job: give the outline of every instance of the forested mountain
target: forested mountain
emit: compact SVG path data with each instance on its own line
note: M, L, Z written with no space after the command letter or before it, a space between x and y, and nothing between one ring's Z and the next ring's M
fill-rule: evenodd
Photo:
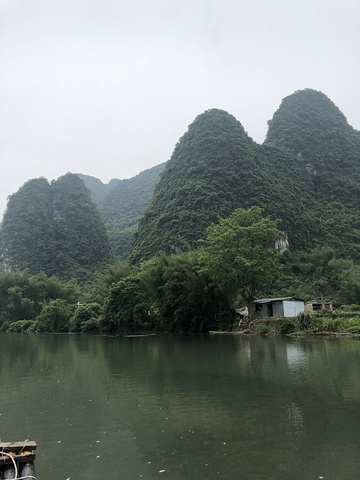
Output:
M15 193L10 197L0 230L0 247L1 261L5 266L20 269L28 268L31 273L42 271L49 275L56 275L64 279L76 277L80 279L86 277L91 271L109 258L109 247L104 225L85 185L76 175L67 174L50 184L45 178L32 179L27 182Z
M104 221L109 238L112 251L117 257L124 258L129 255L132 245L134 232L136 231L139 220L143 215L152 198L155 187L159 181L161 172L165 169L166 162L144 171L132 178L123 180L112 180L109 184L105 185L98 179L84 175L77 175L85 181L85 185L90 189L93 200L98 206L101 215Z
M140 223L132 255L135 260L149 258L162 249L167 253L195 246L199 238L203 237L206 228L220 216L225 218L237 207L247 208L253 205L263 206L266 213L283 220L282 228L286 231L292 244L297 245L311 240L311 222L308 216L311 190L305 165L298 162L295 156L285 149L274 146L263 147L257 144L247 135L242 126L233 116L222 110L212 109L198 116L178 143L157 187L152 202Z
M316 217L316 236L319 244L327 244L333 246L341 256L360 260L360 136L360 132L353 129L347 122L345 117L327 96L314 90L306 89L295 93L285 98L269 123L269 128L265 144L280 145L288 148L296 155L300 163L304 164L311 177L313 201L312 209Z
M135 261L148 258L162 250L168 253L193 247L204 234L206 227L216 220L218 216L226 217L237 207L245 208L255 205L263 207L269 216L281 219L280 227L287 235L291 249L304 251L325 244L334 247L341 256L360 259L359 243L359 176L360 134L349 126L344 116L323 93L310 90L296 92L285 99L269 124L269 133L263 145L258 145L248 137L240 123L226 112L214 109L198 116L178 143L157 187L152 201L139 225L132 256Z

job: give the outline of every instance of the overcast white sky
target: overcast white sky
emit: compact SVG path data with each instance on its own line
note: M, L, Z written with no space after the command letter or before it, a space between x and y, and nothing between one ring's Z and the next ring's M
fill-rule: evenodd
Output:
M50 180L70 171L93 175L107 183L111 178L127 178L170 158L175 144L196 116L209 108L222 108L233 114L256 141L263 142L269 120L284 97L296 90L308 87L324 91L343 112L351 125L360 130L360 0L190 0L2 0L0 22L0 217L8 195L14 192L28 179L43 176Z

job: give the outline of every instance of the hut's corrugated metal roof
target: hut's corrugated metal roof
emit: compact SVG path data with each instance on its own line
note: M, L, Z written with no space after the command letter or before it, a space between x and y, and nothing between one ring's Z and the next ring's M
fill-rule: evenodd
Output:
M280 297L278 298L259 299L258 299L253 302L256 303L269 303L279 301L293 300L296 301L303 301L302 299L295 297Z

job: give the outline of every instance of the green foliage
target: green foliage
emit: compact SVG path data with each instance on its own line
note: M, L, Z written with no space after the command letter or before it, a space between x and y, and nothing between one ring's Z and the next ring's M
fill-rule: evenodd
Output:
M261 319L256 319L250 323L251 332L261 335L287 335L292 333L295 331L296 327L294 320L287 318L263 318Z
M360 312L360 304L352 304L348 305L340 305L340 308L339 306L338 311L345 312Z
M100 323L100 330L113 333L124 332L149 331L190 332L207 331L211 329L228 328L233 322L231 308L224 293L219 290L211 279L201 272L197 252L190 252L166 256L162 254L143 264L139 268L110 287L109 294L105 302L103 318Z
M352 333L360 333L360 315L344 316L338 316L336 313L328 315L312 315L310 325L308 326L308 330L313 333Z
M281 266L278 252L275 248L275 241L282 237L275 221L263 216L263 211L258 207L252 207L248 210L236 209L229 218L220 219L218 223L211 226L207 229L207 235L200 257L204 269L227 295L232 303L235 299L239 292L247 304L250 319L254 317L254 301L258 293L266 288L277 280L281 272Z
M43 272L36 275L30 275L29 270L19 271L4 271L0 270L0 326L4 321L13 322L19 320L33 320L40 314L43 304L56 299L62 299L74 304L78 301L80 294L79 288L74 280L67 282L61 282L57 277L49 277Z
M34 320L19 320L9 324L8 322L7 327L8 328L2 330L7 332L8 333L26 333L35 332L38 326L38 322Z
M89 193L80 179L76 175L68 174L49 184L42 178L28 181L19 191L10 197L0 231L0 255L3 265L8 268L24 269L28 268L32 274L43 271L48 275L56 275L61 278L67 280L75 277L81 280L86 279L95 269L109 258L109 247L105 229L98 212L90 197Z
M116 263L108 265L94 276L91 282L87 286L87 290L86 301L90 303L94 302L97 303L102 304L109 294L110 287L122 279L131 275L135 270L125 261L119 259Z
M141 274L148 289L154 301L154 306L159 318L159 327L163 330L174 332L182 332L207 331L220 328L228 329L232 322L231 307L224 292L219 289L207 273L202 272L197 252L175 254L167 256L162 254L142 266Z
M50 333L61 332L59 333L68 331L69 325L69 321L73 311L73 306L67 304L65 300L58 299L54 300L50 300L50 302L44 306L40 314L37 318L38 325L37 328L39 332L48 332Z
M69 324L69 330L72 332L77 332L96 333L98 330L98 321L100 317L101 305L97 303L92 303L88 304L83 304L77 307L76 308L74 314L70 319Z
M125 278L113 285L110 289L109 295L105 302L104 311L104 317L101 323L101 330L112 333L124 332L145 331L150 328L151 317L149 313L151 308L150 300L146 293L147 293L142 284L141 279L138 275L134 275Z
M317 298L331 298L336 305L355 303L360 303L360 267L351 260L337 257L334 249L328 246L324 246L305 253L296 253L286 252L282 255L281 260L284 266L284 275L280 287L274 293L278 295L294 295L307 301Z
M283 335L287 335L294 332L295 328L295 326L294 321L290 320L291 319L286 319L280 324L279 329L279 333Z
M340 273L339 278L339 286L338 299L339 303L343 303L352 304L356 303L360 304L360 266L351 265L351 266Z

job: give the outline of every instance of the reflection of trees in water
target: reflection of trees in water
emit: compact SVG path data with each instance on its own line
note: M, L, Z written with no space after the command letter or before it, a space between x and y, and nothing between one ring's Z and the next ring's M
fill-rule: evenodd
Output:
M322 410L329 399L323 385L317 382L317 373L311 370L306 352L314 350L314 346L307 348L306 342L284 339L229 337L219 335L214 337L200 336L159 337L143 340L135 339L121 351L115 347L111 353L108 348L106 354L110 369L123 387L123 380L139 386L135 393L141 398L141 407L137 414L141 416L143 425L148 425L147 416L150 410L156 423L166 428L166 436L157 438L160 451L168 452L170 445L178 445L179 437L187 433L186 427L197 432L196 437L187 438L187 449L201 449L203 457L212 458L221 464L224 451L219 447L218 438L232 439L226 443L227 461L235 469L242 465L241 471L263 471L264 466L270 471L276 471L278 461L285 468L291 458L294 467L305 475L303 456L309 455L308 440L304 438L303 432L315 440L314 450L318 449L324 442L321 415L314 418L314 403ZM137 440L144 452L152 453L153 438L140 434ZM328 432L329 443L333 448L342 432ZM207 438L207 444L199 445L198 438ZM126 372L128 362L135 367L130 372ZM166 415L172 416L171 425L164 420ZM322 346L317 361L321 361ZM159 404L163 409L155 410ZM287 458L284 464L284 451ZM258 458L260 465L255 465Z
M355 450L358 440L359 422L357 414L360 387L358 374L359 342L349 341L300 340L216 335L162 336L137 338L43 335L0 335L0 356L1 432L3 439L11 431L20 440L25 434L40 442L45 458L40 460L56 478L65 466L56 464L58 454L74 457L74 448L79 459L86 459L90 477L101 465L95 454L96 449L103 448L101 456L112 472L124 471L131 463L147 468L149 475L159 466L172 472L172 478L220 478L216 471L227 472L223 478L262 478L277 479L284 475L294 480L305 478L322 464L340 478L346 478L346 472L359 466ZM342 445L341 460L333 454ZM80 468L75 459L72 468ZM94 443L101 438L100 447ZM56 463L48 468L50 460Z
M288 407L288 412L289 426L287 434L291 435L293 434L298 435L302 435L304 434L303 429L303 415L300 406L293 402L293 403L289 404Z

